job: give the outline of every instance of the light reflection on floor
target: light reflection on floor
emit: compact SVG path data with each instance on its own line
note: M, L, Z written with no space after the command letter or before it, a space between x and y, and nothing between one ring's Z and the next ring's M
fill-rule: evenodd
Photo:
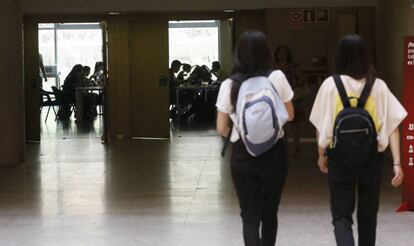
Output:
M28 144L27 149L27 162L20 166L0 168L0 245L112 245L167 246L175 245L218 246L242 246L241 227L238 205L231 181L228 160L220 157L221 141L210 128L210 132L201 132L187 129L173 134L172 141L127 141L105 145L100 142L99 123L91 133L79 131L75 124L66 129L51 122L42 132L43 139L40 144ZM315 167L315 146L311 143L303 144L302 157L292 159L289 176L280 210L280 230L278 236L278 245L294 246L298 245L333 246L334 242L330 220L326 179ZM378 230L378 246L409 246L414 239L414 215L410 213L397 214L393 212L400 200L399 192L389 187L391 163L390 162L385 176Z

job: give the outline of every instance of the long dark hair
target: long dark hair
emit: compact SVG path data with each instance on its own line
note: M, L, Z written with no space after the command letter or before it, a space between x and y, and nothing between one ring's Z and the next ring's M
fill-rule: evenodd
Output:
M77 75L82 72L83 68L84 67L80 64L78 64L74 66L71 71L67 76L64 81L62 88L65 90L71 90L74 88L74 84L78 83L79 77L78 79Z
M372 81L376 78L376 71L373 64L371 57L370 52L366 43L360 36L356 34L351 34L353 35L348 35L342 38L338 45L336 53L335 62L335 73L338 74L347 75L355 79L359 80L365 78L367 82Z
M239 40L236 48L234 56L232 72L231 71L232 76L239 74L246 78L258 76L267 76L271 70L271 52L268 40L266 36L262 32L258 31L247 31L242 34ZM240 88L240 83L236 83L241 81L232 83L231 97L231 101L234 109L236 104L239 90Z

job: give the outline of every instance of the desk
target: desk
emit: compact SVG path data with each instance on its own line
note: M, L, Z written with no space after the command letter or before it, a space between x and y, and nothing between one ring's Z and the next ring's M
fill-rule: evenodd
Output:
M177 116L176 115L177 123L177 129L180 119L180 113L181 109L180 100L180 91L196 91L200 90L204 91L204 98L207 103L208 97L208 90L210 87L209 85L205 86L203 85L199 85L201 86L178 86L174 89L176 89L176 98Z
M84 116L83 103L83 96L85 92L87 92L98 91L99 93L103 91L104 87L102 86L81 86L75 88L76 94L76 111L75 116L76 114L76 120L78 121L82 120Z

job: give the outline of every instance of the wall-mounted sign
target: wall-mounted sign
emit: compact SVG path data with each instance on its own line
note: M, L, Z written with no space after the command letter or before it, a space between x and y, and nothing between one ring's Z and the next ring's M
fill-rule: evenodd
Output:
M328 23L330 19L329 14L330 16L329 9L295 9L290 11L289 20L291 24L299 24L304 23L302 24L307 24L312 23L310 24L317 23Z
M317 9L316 12L316 22L320 23L324 23L329 22L329 10L327 9Z
M402 125L402 132L403 136L402 147L402 165L405 176L403 186L403 204L399 210L400 211L404 211L409 210L414 211L414 99L413 95L414 91L414 36L404 37L404 71L403 100L404 106L408 113L408 115Z
M303 12L303 23L315 23L316 21L316 10L314 9L304 9Z
M302 10L291 10L290 13L290 23L302 23L303 19Z

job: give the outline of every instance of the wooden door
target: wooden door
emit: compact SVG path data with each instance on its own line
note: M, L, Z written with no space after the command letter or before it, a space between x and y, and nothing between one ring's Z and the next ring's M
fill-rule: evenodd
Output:
M170 138L169 117L168 62L169 61L168 44L168 21L161 19L154 19L147 17L130 21L130 95L131 137L134 138Z

